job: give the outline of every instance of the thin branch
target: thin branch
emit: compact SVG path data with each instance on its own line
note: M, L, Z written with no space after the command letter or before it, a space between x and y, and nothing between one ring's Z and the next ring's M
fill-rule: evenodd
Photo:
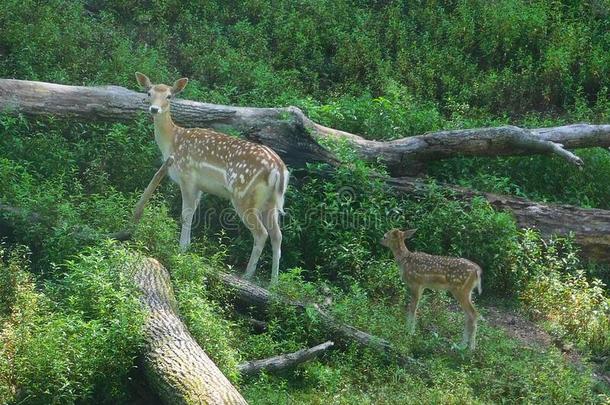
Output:
M321 354L330 349L334 344L332 341L328 341L310 348L304 349L291 353L275 356L269 358L251 361L239 365L238 369L242 375L249 376L262 372L262 371L275 372L291 369L305 362L317 357Z

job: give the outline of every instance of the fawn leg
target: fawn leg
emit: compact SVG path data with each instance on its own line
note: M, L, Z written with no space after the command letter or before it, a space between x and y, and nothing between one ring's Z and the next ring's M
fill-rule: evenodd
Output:
M462 344L464 347L468 347L471 351L476 348L476 337L478 313L472 304L470 291L459 290L457 291L452 291L452 293L462 308L465 314L465 326Z
M273 256L272 261L272 266L271 283L273 284L278 281L279 273L279 265L281 254L282 235L279 223L279 215L278 211L275 207L271 207L263 217L263 223L269 235L271 243Z
M250 258L246 270L243 277L246 279L251 279L254 275L260 257L263 249L268 238L268 232L261 220L260 211L256 208L247 208L251 207L245 199L241 201L231 200L240 218L244 224L250 231L254 240Z
M409 329L409 333L411 334L415 333L417 311L418 305L421 298L423 292L423 288L419 286L415 287L410 287L411 295L411 299L408 305L407 323Z

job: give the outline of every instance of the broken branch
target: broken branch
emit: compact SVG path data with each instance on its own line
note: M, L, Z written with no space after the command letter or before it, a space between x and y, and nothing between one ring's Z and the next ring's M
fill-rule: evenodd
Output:
M317 357L324 352L330 349L335 344L331 341L327 341L311 348L304 349L291 353L275 356L269 358L251 361L239 365L238 368L242 375L249 376L265 371L270 372L277 372L293 368L300 364Z

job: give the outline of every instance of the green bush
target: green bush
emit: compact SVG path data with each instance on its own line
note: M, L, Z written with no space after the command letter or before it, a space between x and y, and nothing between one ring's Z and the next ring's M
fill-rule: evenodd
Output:
M434 180L451 182L483 190L588 207L608 208L610 159L604 150L576 151L586 162L581 172L555 157L461 158L429 164L431 180L424 196L395 195L383 185L383 168L361 162L345 144L325 144L348 164L334 171L315 166L293 173L286 204L281 280L273 292L321 303L332 297L331 312L338 318L382 337L421 361L422 369L402 368L375 352L347 345L286 374L240 379L237 363L319 344L328 335L314 314L274 305L266 315L267 331L256 334L245 320L234 316L231 294L210 275L217 269L243 271L252 245L251 235L241 224L226 230L218 213L196 229L190 254L178 254L180 197L176 185L165 182L147 207L128 249L102 242L105 234L124 229L135 201L160 162L151 123L142 117L130 123L87 124L51 118L38 120L0 115L0 202L24 209L23 214L1 214L13 226L0 228L8 243L29 246L11 248L0 264L0 402L26 403L123 402L134 400L129 384L141 340L136 295L124 274L138 251L160 259L170 270L181 313L195 338L252 403L314 403L507 402L602 403L605 396L596 394L586 371L573 370L553 348L546 353L528 349L482 322L479 350L471 356L451 348L463 325L462 314L446 311L450 301L442 292L424 295L417 335L406 337L402 309L407 299L395 262L377 240L392 227L419 228L408 247L430 253L468 257L484 267L484 299L518 298L523 309L557 336L601 357L608 353L607 292L595 277L608 277L607 267L583 263L569 238L544 241L533 231L520 232L509 214L495 211L483 198L462 203L436 185ZM156 82L170 82L183 75L191 79L183 97L210 102L260 106L297 105L322 124L358 133L370 139L394 139L435 130L509 124L537 127L584 121L604 122L610 111L610 39L607 1L580 2L526 1L521 0L432 2L322 0L265 2L187 1L8 1L0 5L0 76L74 84L116 84L135 89L134 70L144 71ZM257 275L263 285L268 279L270 249L265 250ZM230 203L207 197L202 206L221 212Z
M589 281L582 270L566 274L554 269L549 269L544 273L538 274L528 283L520 298L524 305L526 310L534 319L544 321L551 332L558 340L566 342L574 342L581 350L607 354L610 350L610 298L607 294L606 286L600 281L595 279Z
M128 384L136 366L136 358L143 342L140 330L144 320L135 289L129 279L129 267L137 258L112 244L87 251L66 265L66 274L59 282L47 285L43 292L38 291L30 274L27 270L28 264L16 250L0 263L0 273L10 272L14 277L2 279L1 291L11 290L13 306L7 317L2 318L0 377L2 402L35 403L70 403L95 399L101 403L115 403L129 398Z

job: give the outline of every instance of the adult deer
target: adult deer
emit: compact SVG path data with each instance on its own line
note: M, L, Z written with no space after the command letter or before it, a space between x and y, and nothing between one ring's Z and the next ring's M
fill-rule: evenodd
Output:
M405 245L405 239L410 238L416 230L401 231L397 229L393 229L385 234L379 243L391 249L400 268L400 275L403 282L407 285L411 292L411 300L408 306L408 321L411 333L415 332L416 314L419 301L425 288L450 291L459 303L465 314L466 319L463 340L462 344L474 351L475 345L478 313L473 305L471 297L473 288L477 287L479 295L482 291L481 281L482 271L478 265L466 259L461 258L430 255L422 252L410 252Z
M258 261L268 237L270 238L273 252L271 282L276 282L278 278L282 236L279 224L279 214L283 213L284 195L288 184L289 174L285 165L279 156L271 149L263 145L256 144L209 129L199 128L183 128L173 123L170 113L170 100L184 89L189 79L183 77L170 86L162 84L153 85L146 75L136 72L136 79L140 86L147 90L150 103L149 111L154 119L154 129L155 139L166 161L171 155L175 161L169 169L169 175L180 187L182 198L182 226L180 240L180 246L184 251L190 243L192 220L203 191L230 200L241 220L252 234L254 241L251 254L244 277L249 279L254 275Z

